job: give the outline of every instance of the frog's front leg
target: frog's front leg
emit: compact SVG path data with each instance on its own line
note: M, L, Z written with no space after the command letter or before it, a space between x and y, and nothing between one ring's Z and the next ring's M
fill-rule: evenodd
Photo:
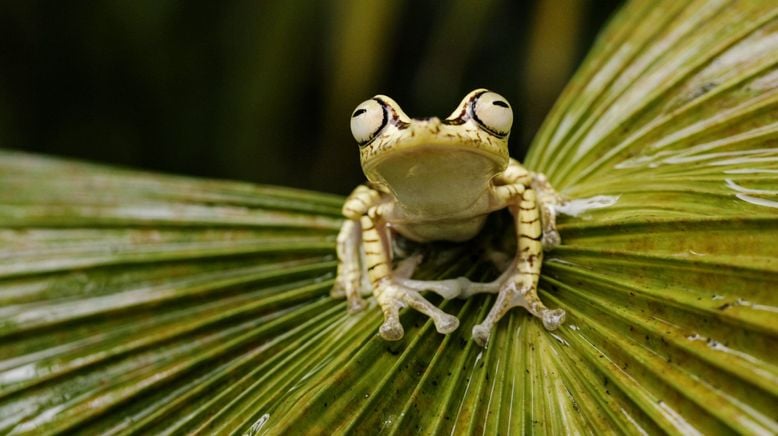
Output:
M541 319L546 329L553 330L563 323L565 318L565 311L561 309L550 309L545 306L537 294L537 288L543 256L541 217L535 191L521 183L494 187L493 194L497 200L506 202L515 220L518 244L516 257L510 271L505 274L504 280L501 284L496 301L484 320L473 328L473 339L481 345L485 345L495 324L512 308L520 306L525 308L532 314Z
M400 340L404 334L404 330L399 320L399 310L408 306L430 317L433 321L438 332L445 334L452 332L459 326L459 320L454 316L443 312L420 295L419 291L400 283L404 278L392 271L391 256L391 233L387 231L385 221L382 216L382 208L378 206L370 209L361 219L362 231L362 239L365 252L368 277L373 287L373 293L384 314L384 322L378 331L385 340Z
M544 249L549 250L560 244L561 239L556 227L556 207L564 203L563 198L554 189L544 174L531 172L526 169L516 160L511 158L508 166L504 172L495 178L496 185L494 194L498 202L502 203L507 202L525 188L531 188L535 191L541 215L541 221L543 232L541 241Z

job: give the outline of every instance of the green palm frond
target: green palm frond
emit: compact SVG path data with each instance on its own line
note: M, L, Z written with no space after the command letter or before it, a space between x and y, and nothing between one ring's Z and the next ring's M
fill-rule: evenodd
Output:
M632 1L612 20L541 129L525 163L528 168L544 172L572 202L558 222L564 244L546 255L540 287L543 300L568 312L566 325L552 333L519 309L502 320L486 350L470 340L470 330L488 311L491 297L440 302L440 307L463 320L458 331L443 337L425 317L413 312L404 313L405 340L389 344L376 335L383 316L376 307L355 315L347 314L344 302L328 297L334 273L334 239L340 223L340 197L296 190L153 174L0 151L0 433L250 433L272 434L393 433L503 434L512 433L778 433L778 294L778 18L778 9L768 1L734 2ZM487 276L490 267L471 258L472 245L445 249L421 266L420 277Z

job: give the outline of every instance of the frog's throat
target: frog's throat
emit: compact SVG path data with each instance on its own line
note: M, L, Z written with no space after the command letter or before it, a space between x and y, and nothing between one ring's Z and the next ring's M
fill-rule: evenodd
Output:
M426 144L422 146L406 147L396 146L379 155L375 155L363 162L363 172L369 181L384 184L388 182L382 173L391 172L393 168L415 168L414 174L421 176L435 173L441 165L445 165L445 172L449 173L451 178L469 176L474 172L482 171L490 178L506 169L510 160L506 147L495 147L491 145L480 147L471 145L451 144Z
M382 186L392 194L402 208L422 218L434 218L458 216L467 211L473 214L486 213L484 202L493 177L503 171L508 163L498 155L467 147L449 147L438 150L427 148L422 152L407 150L403 152L393 152L370 167L365 168L365 173L370 181Z

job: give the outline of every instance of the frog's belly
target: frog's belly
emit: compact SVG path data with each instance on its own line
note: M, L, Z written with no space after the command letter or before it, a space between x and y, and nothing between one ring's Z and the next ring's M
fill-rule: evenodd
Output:
M459 220L446 220L396 224L391 225L392 229L404 236L412 240L419 242L425 242L437 240L453 241L458 242L469 240L476 236L483 227L487 217L487 215L478 216Z

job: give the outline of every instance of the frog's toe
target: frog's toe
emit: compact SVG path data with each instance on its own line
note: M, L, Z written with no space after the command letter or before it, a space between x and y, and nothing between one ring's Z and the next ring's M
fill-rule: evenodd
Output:
M333 298L339 299L344 298L346 294L345 289L341 284L336 282L334 286L331 288L330 292L330 296Z
M437 331L442 334L447 334L452 332L456 330L459 326L459 322L458 318L452 315L443 313L438 319L433 318Z
M399 319L399 310L402 306L393 298L391 296L387 298L386 294L380 294L378 300L384 315L384 321L379 329L379 333L382 338L389 341L399 341L404 335L404 330Z
M475 342L481 347L485 347L490 337L491 329L490 327L482 324L478 324L473 327L472 332L472 337Z
M542 321L544 326L546 330L551 331L555 330L564 323L566 316L566 312L562 309L547 309L542 315Z
M404 335L404 330L402 326L399 322L400 321L388 319L383 323L379 329L379 333L381 337L385 340L390 341L397 341L401 339Z
M552 249L561 244L561 239L560 235L557 230L552 230L548 231L544 231L542 237L541 244L542 242L543 249L547 251Z
M358 294L351 298L348 299L348 309L349 313L356 313L360 312L366 308L367 304L366 300L362 298Z

